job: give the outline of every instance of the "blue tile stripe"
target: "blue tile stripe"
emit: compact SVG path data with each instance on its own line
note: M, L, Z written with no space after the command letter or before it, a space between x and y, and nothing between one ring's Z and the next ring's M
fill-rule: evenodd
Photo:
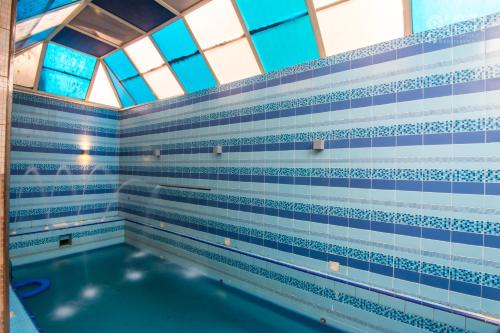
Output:
M31 174L36 175L72 175L76 176L81 175L117 175L119 171L118 165L102 164L71 164L47 163L42 164L40 163L21 163L13 161L10 168L10 174L14 176Z
M89 116L93 117L117 120L119 119L119 115L118 111L82 105L70 102L66 102L59 100L55 100L51 98L27 93L26 92L14 91L13 96L13 103L21 105L32 106L37 108L41 108L67 113Z
M11 151L58 154L68 154L81 155L83 151L79 144L68 144L57 142L46 142L17 139L13 139L11 142ZM104 156L119 156L119 151L117 146L94 146L89 147L88 153L89 155Z
M470 170L444 169L380 169L340 168L304 168L300 169L284 168L241 168L237 167L229 168L191 168L173 167L169 168L153 167L132 167L120 167L120 175L160 177L208 180L298 185L336 187L345 188L360 188L385 190L413 191L447 193L500 195L500 170Z
M119 185L113 184L85 184L83 185L75 185L41 186L20 187L16 186L11 186L10 191L10 198L13 199L33 198L40 197L54 197L63 196L82 195L101 194L116 193Z
M498 247L498 237L500 237L500 224L495 221L467 220L467 219L412 214L406 213L353 208L329 205L310 204L298 202L216 194L199 193L161 188L155 194L155 198L163 200L242 211L314 222L391 233L448 241L465 241L460 237L451 237L463 232L472 239L488 237L492 240L491 244L484 246ZM130 184L120 190L120 194L130 194L149 198L151 194L151 188Z
M153 113L217 99L275 86L354 69L422 54L459 45L464 45L499 38L500 32L497 28L498 14L493 14L479 19L471 20L398 39L339 54L326 58L320 59L274 72L220 86L184 96L143 106L131 108L120 114L120 119L127 119Z
M360 250L321 242L243 227L239 227L211 220L161 211L134 205L120 204L120 211L138 216L152 219L186 228L241 241L323 261L337 261L343 266L350 267L404 280L423 284L460 293L500 300L500 289L495 288L500 284L500 276L448 267L424 262L415 261L374 252ZM481 289L490 291L482 295ZM374 271L371 266L372 262L376 265ZM462 283L451 283L455 281Z
M289 285L341 302L345 296L350 297L354 296L346 294L305 281L300 281L296 278L242 262L222 254L211 252L207 248L202 249L179 240L171 239L175 236L209 246L213 248L220 249L255 259L319 277L392 297L432 308L459 315L464 317L478 320L496 325L500 323L493 319L477 316L473 314L422 300L409 297L378 288L371 287L320 272L293 265L270 258L235 249L187 235L176 232L158 228L151 225L127 220L125 227L126 232L142 236L155 241L163 243L226 265L271 279ZM436 322L428 318L396 310L384 305L376 304L372 307L372 302L358 297L359 301L345 303L356 307L360 306L367 311L371 309L381 309L386 310L378 314L413 326L432 331L459 332L464 332L463 329ZM156 232L151 234L149 230ZM440 327L444 325L449 327Z
M500 76L500 69L493 66L483 66L483 67L427 76L341 91L269 103L226 111L213 113L146 126L121 130L120 137L124 138L148 134L164 133L192 129L203 128L265 120L346 110L358 108L424 99L457 95L458 91L451 89L457 85L456 81L460 80L465 82L460 82L460 94L477 93L477 85L484 85L480 92L500 89L496 84Z
M60 133L76 134L92 136L112 138L118 138L119 134L117 128L107 128L80 124L72 122L73 123L64 123L46 120L42 120L39 118L21 117L14 114L12 117L12 121L11 125L13 129L27 129L39 131L44 131Z
M9 223L15 223L28 221L45 220L43 219L66 217L77 216L91 214L113 212L118 212L118 202L104 202L102 203L74 205L69 205L62 207L55 207L37 208L29 209L11 210L9 214Z
M55 235L57 236L39 237L27 240L17 240L18 236L10 236L11 240L9 244L9 250L13 251L31 247L35 247L44 245L55 244L59 242L59 235ZM125 229L123 224L115 226L100 226L109 223L116 223L116 221L111 221L99 224L100 228L87 230L89 226L78 227L79 231L71 231L72 238L75 239L85 238L108 234L117 232ZM50 230L53 231L60 231L58 230ZM93 224L92 227L96 227Z
M432 145L441 144L464 144L500 142L500 118L496 118L482 118L393 125L362 128L294 133L289 133L278 135L243 137L182 142L169 144L155 145L165 155L211 153L210 149L215 145L222 145L225 153L236 152L280 151L295 150L312 150L312 141L316 139L325 139L325 149L363 148ZM138 156L151 154L151 150L140 147L129 146L120 148L120 156ZM156 132L155 127L161 125L152 124L147 132ZM151 133L144 133L140 135L153 134Z

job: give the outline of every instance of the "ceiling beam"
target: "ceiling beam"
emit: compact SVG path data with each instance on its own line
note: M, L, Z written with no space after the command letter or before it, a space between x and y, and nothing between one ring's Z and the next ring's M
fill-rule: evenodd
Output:
M66 27L76 31L82 34L97 40L102 42L115 48L119 48L120 46L100 37L99 37L87 32L84 30L72 25L69 23Z
M326 57L326 53L321 32L318 21L317 16L316 9L315 11L313 0L306 0L306 3L313 31L320 56L322 58Z
M314 9L318 12L324 9L326 9L335 6L339 5L345 2L349 1L351 0L338 0L338 1L321 6L317 8Z
M89 98L95 81L99 65L99 60L97 60L94 66L93 72L91 78L85 98L85 101L88 101Z
M49 42L45 41L44 40L42 50L40 55L40 59L38 65L37 72L35 77L35 81L33 86L33 90L38 91L38 89L41 73L45 57L47 47L48 43Z
M54 30L46 39L47 41L51 41L63 28L81 12L91 1L92 0L83 0L75 10L57 27Z
M112 88L114 94L116 99L118 102L120 109L124 108L123 107L123 105L121 101L117 91L109 74L106 66L104 62L100 59L98 60L99 66L102 66L104 72L108 81L108 82ZM127 94L128 96L128 92L126 92Z
M170 5L165 2L161 0L153 0L157 3L177 16L181 15L180 14L180 12L176 9Z
M100 11L102 11L106 13L106 15L108 15L114 19L136 31L141 34L143 34L147 32L137 27L129 22L110 12L98 6L93 3L89 3L88 6Z
M202 49L194 35L190 27L184 19L184 23L188 31L198 50L208 67L217 85L221 84L219 80L218 77L217 77L213 68L209 62L205 54L205 50Z
M181 88L183 92L183 94L187 94L186 90L182 84L174 70L172 68L170 64L163 53L161 51L156 43L153 38L149 37L151 42L163 60L178 84Z
M253 53L255 59L257 63L261 74L265 73L265 70L263 66L260 58L258 54L249 32L245 24L241 13L237 5L236 0L231 0L235 13L236 13L241 25L244 32L244 34L250 46Z
M403 9L404 29L404 35L407 36L411 35L413 32L412 15L411 4L411 0L402 0L403 5Z

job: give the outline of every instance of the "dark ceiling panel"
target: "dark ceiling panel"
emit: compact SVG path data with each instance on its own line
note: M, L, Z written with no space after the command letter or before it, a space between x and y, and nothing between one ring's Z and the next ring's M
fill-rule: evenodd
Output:
M116 49L114 47L108 44L88 36L72 29L65 27L52 39L55 42L69 47L74 49L97 57L100 57Z
M110 42L115 45L120 46L129 41L139 37L141 34L136 30L124 23L116 19L100 8L92 6L87 6L84 10L80 12L78 16L73 19L70 24L75 27L90 34Z
M153 0L94 0L93 3L143 30L148 31L176 16L174 14Z
M160 0L163 2L177 10L178 12L182 12L200 2L202 1L200 0Z

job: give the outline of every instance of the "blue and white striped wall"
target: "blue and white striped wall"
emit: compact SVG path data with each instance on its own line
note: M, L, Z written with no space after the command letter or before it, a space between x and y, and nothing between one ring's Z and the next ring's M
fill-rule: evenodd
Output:
M361 49L182 97L126 110L120 116L120 215L126 219L126 240L196 258L200 263L268 289L269 298L288 295L337 320L349 321L364 331L454 331L496 332L500 313L500 83L500 15L493 15ZM325 139L325 151L312 151L312 140ZM341 264L339 273L328 269L331 261ZM205 187L209 191L157 185ZM221 156L211 153L215 145L223 146ZM154 157L154 149L160 149L161 157Z
M116 111L103 109L54 100L50 98L15 92L12 115L10 205L9 229L10 233L10 253L14 263L21 263L33 260L28 256L36 254L36 260L96 246L100 243L105 244L123 241L123 221L118 218L118 151L119 147L118 122L118 115ZM59 250L59 236L73 234L73 248Z

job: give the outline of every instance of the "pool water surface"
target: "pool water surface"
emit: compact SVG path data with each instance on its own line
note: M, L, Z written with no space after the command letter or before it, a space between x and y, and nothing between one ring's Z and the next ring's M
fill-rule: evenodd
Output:
M14 268L14 280L29 278L48 278L51 282L51 287L46 292L24 301L25 306L34 316L37 324L44 333L69 332L75 333L84 332L144 332L215 332L219 333L252 332L298 332L302 333L317 332L341 332L230 287L207 277L194 268L182 266L137 249L129 245L122 244L115 246Z

